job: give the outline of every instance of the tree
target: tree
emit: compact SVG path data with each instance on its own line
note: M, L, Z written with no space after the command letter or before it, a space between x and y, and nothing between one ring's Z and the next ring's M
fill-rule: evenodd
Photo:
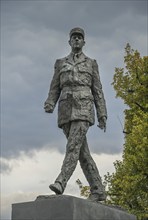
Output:
M125 67L123 68L115 68L115 72L113 82L112 84L116 92L116 97L120 97L123 100L127 107L124 112L125 116L124 130L125 138L124 148L122 157L122 161L117 161L114 163L115 171L112 175L108 173L105 177L105 183L108 189L108 203L115 204L127 209L132 213L138 216L138 219L148 219L148 151L148 56L141 57L139 51L131 49L130 45L127 43L125 50L125 55L124 59Z
M120 97L124 101L126 108L124 112L125 116L124 128L125 140L123 153L122 157L122 161L115 161L114 165L115 167L115 172L111 174L107 172L104 183L106 187L106 190L108 195L106 203L119 206L126 209L137 216L139 220L143 219L144 220L148 219L148 151L148 56L141 57L139 52L131 48L129 44L127 44L125 50L125 54L124 58L125 68L115 68L115 72L112 84L116 92L116 97ZM77 182L81 191L82 196L88 197L90 192L88 186L84 186L79 179Z
M78 179L77 178L76 182L79 187L80 191L80 195L84 197L88 198L90 194L90 186L84 186L80 180Z

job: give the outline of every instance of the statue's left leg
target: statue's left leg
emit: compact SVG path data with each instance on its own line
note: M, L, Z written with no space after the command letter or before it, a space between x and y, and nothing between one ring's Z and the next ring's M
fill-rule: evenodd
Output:
M81 167L88 182L90 186L91 196L89 197L93 197L93 199L98 201L105 200L105 198L106 198L104 189L101 178L98 171L96 164L90 154L90 152L88 146L86 136L83 143L83 144L80 151L80 155L79 159Z

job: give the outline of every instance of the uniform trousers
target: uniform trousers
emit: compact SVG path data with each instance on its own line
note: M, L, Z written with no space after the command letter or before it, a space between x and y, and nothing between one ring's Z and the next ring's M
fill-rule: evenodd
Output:
M102 184L101 178L98 171L97 167L92 157L91 157L87 142L86 135L87 132L89 127L89 122L85 121L73 121L71 122L63 125L62 129L67 138L66 152L61 171L55 182L59 182L64 190L68 181L73 173L76 167L78 160L79 160L81 167L88 182L90 186L90 189L91 193L96 193L100 194L104 193L104 188Z

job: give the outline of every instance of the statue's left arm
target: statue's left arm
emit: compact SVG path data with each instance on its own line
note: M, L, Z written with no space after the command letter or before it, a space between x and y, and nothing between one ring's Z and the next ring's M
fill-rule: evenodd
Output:
M106 130L107 111L106 107L106 103L104 97L103 91L102 89L102 85L100 79L98 67L97 63L94 59L93 63L93 67L92 84L92 92L94 99L95 106L96 108L97 116L99 124L98 126L102 129Z

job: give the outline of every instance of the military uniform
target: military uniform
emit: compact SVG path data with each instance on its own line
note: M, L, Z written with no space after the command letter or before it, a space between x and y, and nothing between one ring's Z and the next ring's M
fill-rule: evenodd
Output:
M105 200L103 185L96 165L90 154L87 142L86 136L89 126L94 124L95 120L94 105L96 108L97 116L100 128L105 129L106 125L107 112L104 97L102 90L102 87L99 76L98 67L96 61L84 55L81 48L85 45L84 36L84 31L80 28L73 28L70 33L70 40L69 42L72 49L70 54L62 59L57 60L55 64L55 72L50 87L48 97L45 103L45 111L51 113L53 111L58 100L58 126L63 129L63 131L67 138L66 153L61 170L61 171L54 184L49 185L50 189L59 194L63 193L67 183L73 172L79 159L82 169L89 183L91 192L90 200L96 201Z
M95 104L98 120L99 121L101 117L105 116L107 117L105 102L102 90L102 86L100 80L98 70L98 66L95 60L93 60L84 55L83 53L79 54L76 63L73 59L73 53L62 59L57 60L55 64L55 71L54 76L51 83L49 95L46 102L52 106L53 110L59 98L58 113L58 125L61 129L63 124L73 121L78 120L88 121L90 125L93 125L95 120L94 108L94 104Z
M55 182L61 183L62 188L62 192L65 189L67 182L71 176L77 164L78 159L83 171L90 185L91 193L97 193L101 195L105 192L104 191L99 173L95 163L90 154L88 147L86 136L87 131L89 127L94 124L95 120L94 108L94 104L95 104L98 120L98 121L103 117L107 117L107 114L105 102L102 90L102 87L99 76L98 67L96 61L89 58L82 53L74 55L78 57L75 58L73 53L62 59L57 60L55 64L55 72L51 84L48 99L45 101L52 107L52 111L59 99L58 108L58 126L62 128L68 140L66 148L66 154L63 163L61 171Z

